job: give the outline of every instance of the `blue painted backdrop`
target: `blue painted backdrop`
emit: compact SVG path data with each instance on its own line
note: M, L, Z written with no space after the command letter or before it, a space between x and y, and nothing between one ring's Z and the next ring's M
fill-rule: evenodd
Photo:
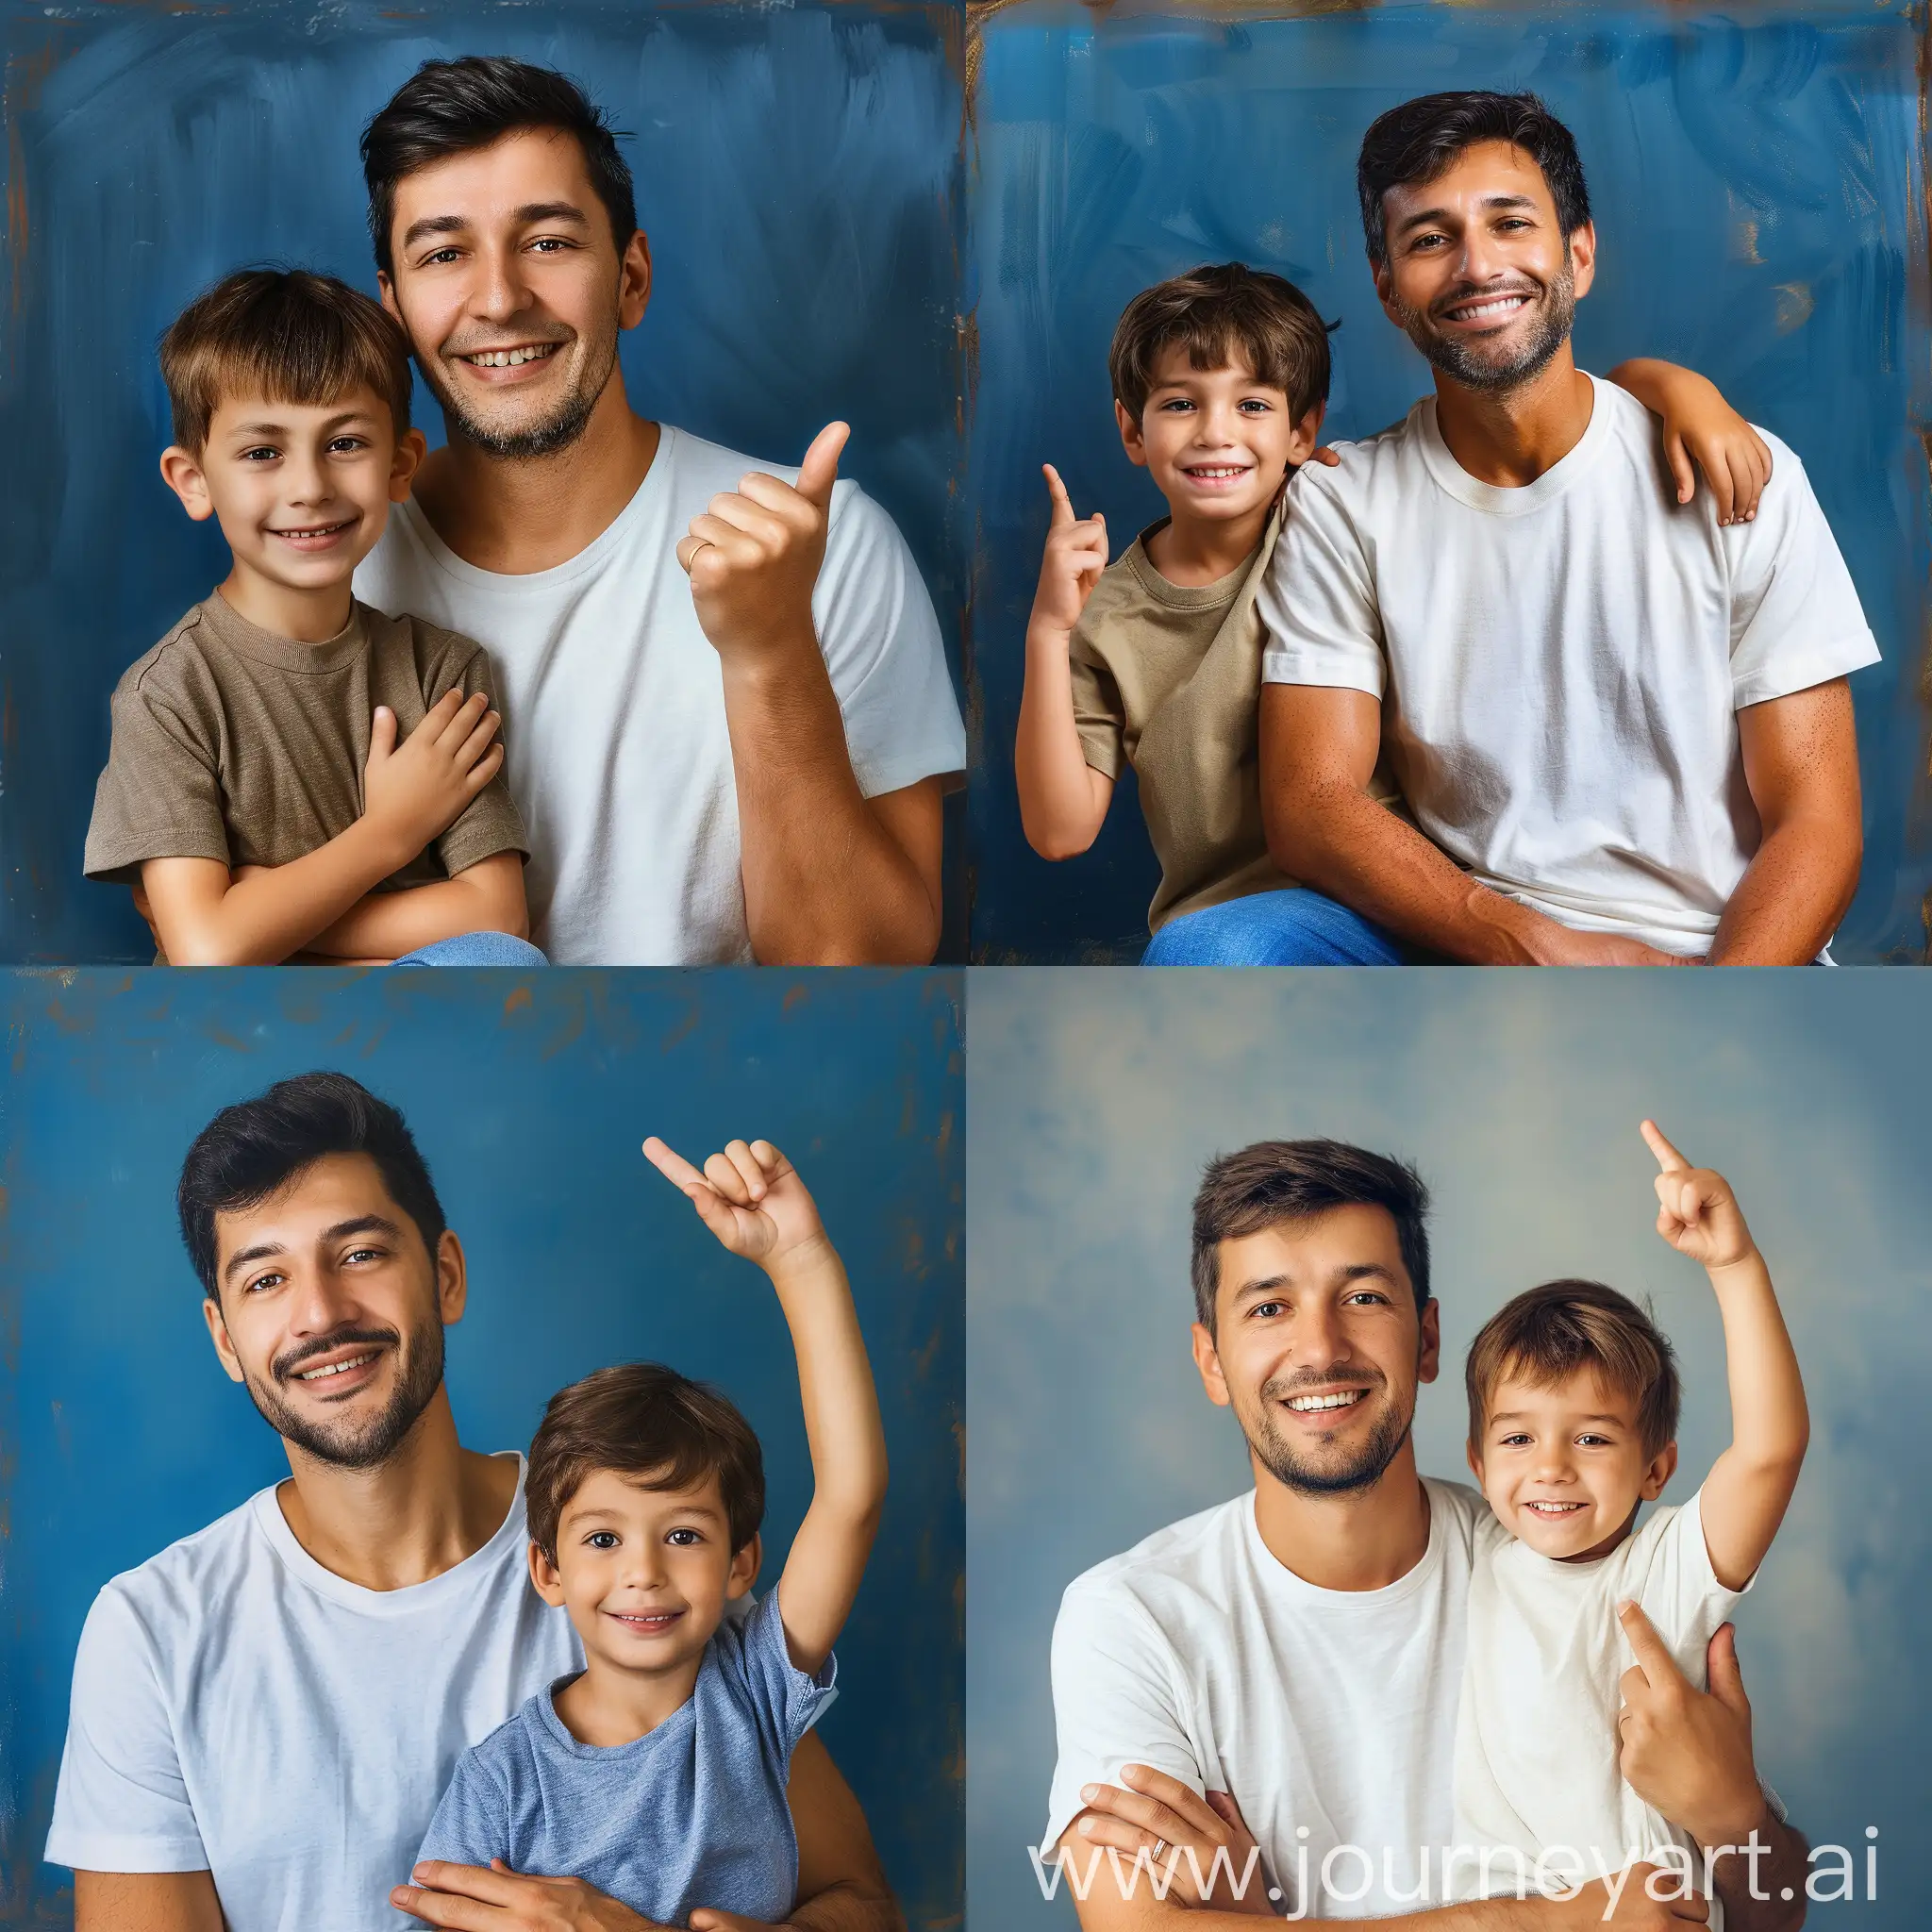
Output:
M1025 1850L1039 1841L1055 1755L1047 1647L1061 1591L1076 1574L1172 1522L1252 1486L1238 1431L1204 1396L1190 1356L1189 1209L1206 1159L1260 1138L1329 1135L1415 1160L1435 1192L1433 1284L1442 1303L1443 1374L1420 1395L1415 1441L1425 1473L1464 1477L1461 1360L1479 1324L1510 1295L1541 1280L1583 1274L1652 1297L1683 1367L1680 1502L1729 1438L1721 1329L1707 1277L1656 1237L1653 1160L1636 1132L1644 1115L1732 1181L1770 1266L1804 1368L1812 1441L1790 1516L1737 1624L1760 1766L1813 1843L1850 1846L1861 1874L1867 1826L1879 1830L1879 1898L1811 1907L1823 1932L1916 1932L1927 1916L1932 1675L1924 1629L1932 1578L1932 1523L1923 1509L1924 1387L1932 1370L1932 1198L1924 1183L1932 1033L1918 974L1868 975L1857 991L1833 973L1579 974L1140 974L1058 971L974 973L969 1087L969 1745L968 1884L978 1932L1073 1932L1071 1904L1043 1905Z
M623 130L656 270L651 309L622 353L635 406L753 455L796 462L822 424L841 414L855 426L844 467L891 510L909 541L955 649L965 586L958 501L959 355L956 317L963 197L960 9L944 4L689 8L615 0L468 0L425 11L359 0L186 0L161 7L0 0L7 228L0 275L0 961L147 960L153 949L124 891L81 877L83 837L108 741L108 696L117 676L226 571L214 526L191 525L156 471L170 433L154 353L160 331L193 293L236 265L266 258L301 262L375 290L356 143L365 121L425 58L500 52L563 68L585 83ZM947 958L964 957L962 808L954 807ZM418 422L440 441L441 415L418 385Z
M803 1514L810 1486L793 1358L777 1304L756 1272L724 1253L638 1151L651 1130L699 1158L735 1134L767 1134L797 1160L846 1259L882 1398L892 1483L878 1543L841 1648L841 1692L824 1735L860 1799L914 1928L957 1927L961 1908L962 985L957 973L809 974L337 974L98 973L5 978L4 1181L10 1204L0 1244L0 1924L68 1924L67 1874L39 1863L64 1732L67 1678L82 1619L100 1584L288 1474L280 1445L213 1360L171 1204L181 1155L217 1108L316 1065L348 1071L405 1109L471 1260L471 1307L450 1336L448 1376L459 1430L474 1447L525 1446L549 1393L606 1361L654 1357L720 1383L743 1407L765 1446L772 1575Z
M1886 661L1855 678L1865 795L1865 875L1838 952L1854 963L1924 953L1921 903L1932 879L1921 675L1927 624L1927 263L1917 28L1900 0L1724 9L1582 5L1500 9L1411 2L1359 8L1220 8L1195 21L1018 4L984 22L976 71L971 265L980 356L970 487L978 538L971 658L975 773L969 840L974 868L973 958L989 961L1136 958L1158 874L1129 783L1120 786L1102 839L1088 856L1053 868L1024 845L1010 770L1025 628L1047 517L1040 463L1057 463L1082 515L1102 509L1119 548L1164 508L1120 451L1106 374L1107 344L1123 306L1138 289L1200 262L1241 258L1299 282L1338 330L1329 433L1359 437L1397 419L1430 382L1426 365L1378 310L1363 255L1353 169L1361 133L1377 113L1416 93L1454 88L1536 88L1575 132L1591 182L1601 246L1597 282L1577 318L1578 359L1600 371L1638 352L1689 362L1799 452L1847 558Z

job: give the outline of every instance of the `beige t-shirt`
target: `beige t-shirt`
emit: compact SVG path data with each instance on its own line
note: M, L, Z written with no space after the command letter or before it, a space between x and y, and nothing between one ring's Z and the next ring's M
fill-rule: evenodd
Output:
M1181 587L1164 579L1148 558L1144 543L1163 524L1153 525L1101 575L1073 633L1070 657L1076 724L1088 765L1116 780L1127 764L1137 772L1140 802L1163 875L1148 914L1151 932L1176 915L1292 884L1268 857L1261 812L1258 774L1258 700L1264 638L1254 604L1281 524L1278 509L1255 554L1235 572L1206 587Z
M289 864L342 833L362 814L362 780L375 707L386 704L397 716L399 744L448 690L496 692L489 658L475 641L409 617L392 619L358 602L342 633L314 645L269 633L242 617L216 591L192 610L120 678L111 701L112 733L108 761L99 779L83 860L89 877L136 884L143 860L178 857L206 858L235 867ZM381 884L389 891L441 881L501 851L528 852L525 826L499 774L427 849Z

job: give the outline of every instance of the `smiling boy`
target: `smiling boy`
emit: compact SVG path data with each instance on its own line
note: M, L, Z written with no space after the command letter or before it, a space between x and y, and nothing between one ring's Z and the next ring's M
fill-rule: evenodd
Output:
M259 268L233 275L190 304L163 339L160 358L175 431L160 471L193 520L217 520L233 559L228 576L123 676L113 697L113 738L86 844L87 874L133 886L169 963L275 964L299 952L336 958L533 963L523 892L524 826L504 785L489 659L473 641L409 617L390 618L356 601L350 580L408 488L424 446L408 421L410 373L401 334L375 303L328 276Z

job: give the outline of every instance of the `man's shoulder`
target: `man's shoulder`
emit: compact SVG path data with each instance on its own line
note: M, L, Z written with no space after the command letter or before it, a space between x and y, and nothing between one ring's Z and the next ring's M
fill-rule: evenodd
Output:
M144 1626L179 1628L202 1623L212 1607L228 1596L259 1553L257 1515L265 1490L200 1529L179 1539L140 1564L110 1578L100 1592L100 1597L133 1613Z
M1402 417L1361 438L1330 444L1338 459L1333 465L1311 461L1302 464L1289 483L1286 527L1291 528L1296 512L1316 505L1333 505L1350 513L1366 508L1376 494L1399 486L1419 459L1419 447L1425 413L1433 408L1431 397L1419 400Z
M1253 1507L1253 1493L1248 1491L1167 1525L1126 1550L1083 1572L1067 1586L1063 1603L1097 1607L1133 1603L1151 1607L1178 1588L1191 1593L1212 1589L1217 1579L1230 1572L1232 1555L1239 1551Z
M1458 1549L1465 1562L1495 1519L1481 1492L1462 1482L1425 1476L1421 1479L1430 1505L1432 1533L1445 1538L1445 1555Z

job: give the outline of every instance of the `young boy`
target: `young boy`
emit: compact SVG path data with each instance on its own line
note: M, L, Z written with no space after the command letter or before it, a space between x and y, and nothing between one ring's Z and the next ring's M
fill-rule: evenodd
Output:
M1807 1446L1807 1418L1800 1374L1769 1274L1728 1185L1713 1171L1693 1169L1650 1121L1641 1129L1657 1160L1658 1234L1707 1271L1724 1321L1733 1418L1733 1440L1688 1504L1655 1508L1638 1528L1639 1504L1656 1501L1675 1469L1679 1386L1669 1341L1630 1300L1599 1283L1558 1280L1516 1297L1483 1327L1467 1357L1471 1465L1494 1513L1479 1539L1469 1599L1469 1637L1456 1753L1457 1866L1450 1888L1457 1897L1571 1893L1642 1859L1672 1876L1650 1878L1658 1898L1711 1891L1705 1856L1621 1779L1617 1753L1620 1680L1634 1660L1617 1622L1630 1602L1642 1608L1691 1683L1704 1686L1706 1647L1762 1563L1790 1500Z
M1147 471L1169 508L1110 566L1104 517L1078 520L1057 471L1044 467L1053 513L1026 640L1024 684L1014 757L1024 832L1036 852L1058 860L1086 852L1098 835L1122 771L1130 764L1162 878L1149 910L1149 964L1212 958L1163 931L1185 916L1292 886L1268 858L1258 783L1258 701L1263 637L1254 605L1280 524L1285 480L1305 460L1336 460L1317 445L1329 387L1328 329L1304 293L1281 277L1233 263L1198 269L1139 293L1121 315L1108 358L1118 427L1128 459ZM1661 416L1675 474L1690 476L1679 443L1710 474L1721 464L1740 480L1734 515L1749 516L1761 488L1762 443L1704 378L1668 364L1633 360L1612 377ZM1377 796L1400 809L1393 783L1378 780Z
M125 674L113 693L110 758L100 778L84 857L88 876L130 884L169 963L277 963L300 952L338 960L539 964L527 943L522 866L527 837L503 782L490 665L477 643L410 618L391 619L354 599L351 575L380 536L391 503L405 498L425 444L409 425L410 370L403 333L375 303L328 276L258 268L233 275L192 303L167 332L159 352L175 440L161 457L161 474L194 520L216 518L233 559L227 578Z
M863 1574L886 1489L886 1457L876 1398L844 1270L795 1171L770 1143L735 1141L698 1172L655 1138L643 1149L730 1252L758 1262L775 1289L796 1349L815 1491L776 1587L741 1620L731 1614L758 1574L764 1487L758 1441L725 1397L657 1364L605 1368L553 1397L532 1446L526 1482L532 1581L546 1602L565 1607L584 1649L584 1672L558 1680L459 1759L420 1857L579 1879L659 1925L719 1926L721 1911L767 1924L785 1920L794 1904L798 1854L785 1790L792 1751L833 1694L832 1647Z

